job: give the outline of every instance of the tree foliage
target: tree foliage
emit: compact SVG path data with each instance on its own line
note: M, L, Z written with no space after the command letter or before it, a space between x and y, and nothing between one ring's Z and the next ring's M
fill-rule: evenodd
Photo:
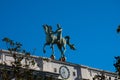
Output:
M116 70L116 71L120 77L120 56L117 56L115 57L116 61L114 64L114 66Z
M16 42L6 37L1 40L6 43L7 51L8 49L10 53L14 59L14 62L11 62L11 64L12 66L8 68L7 64L5 62L1 64L0 65L4 67L0 70L0 74L1 73L3 74L1 75L3 80L11 80L14 76L15 80L25 80L23 79L30 80L34 80L32 76L33 72L34 71L29 70L30 64L34 65L33 66L35 65L35 61L34 60L30 55L32 53L25 51L27 50L22 49L22 44L20 42ZM24 67L21 63L21 62L24 58L25 63ZM24 69L22 68L23 66L24 68ZM11 74L11 75L8 74L12 73ZM21 53L23 54L20 54Z
M115 56L117 57L114 57L116 61L115 60L114 66L116 70L117 74L118 72L119 79L120 77L120 56ZM117 33L119 33L120 31L120 24L116 30Z
M117 31L118 34L120 31L120 25L119 25L116 31Z

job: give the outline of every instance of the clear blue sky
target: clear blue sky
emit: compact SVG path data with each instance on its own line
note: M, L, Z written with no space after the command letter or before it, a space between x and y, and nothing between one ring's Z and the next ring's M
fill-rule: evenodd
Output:
M65 54L67 58L68 63L69 62L86 65L92 67L110 71L115 71L113 64L115 61L114 56L116 56L120 55L120 34L116 34L116 29L120 23L120 1L118 0L0 0L0 40L4 37L9 37L9 38L22 43L24 48L32 52L35 47L36 51L34 55L48 57L52 54L49 47L50 46L46 47L48 53L44 54L43 53L42 49L44 42L45 44L45 35L44 31L42 27L43 24L47 24L52 26L54 31L57 29L56 24L60 23L63 29L63 36L69 35L71 38L71 43L74 43L77 49L76 51L72 51L67 46L67 50ZM60 52L59 52L57 47L55 47L55 55L58 60L60 56ZM4 48L5 50L5 45L1 40L0 42L0 49Z

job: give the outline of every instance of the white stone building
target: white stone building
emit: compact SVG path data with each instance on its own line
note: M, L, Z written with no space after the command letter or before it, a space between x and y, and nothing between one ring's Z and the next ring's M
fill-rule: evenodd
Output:
M44 76L44 78L44 79L41 80L117 80L117 75L116 73L107 71L94 68L93 68L86 66L78 64L71 63L67 62L63 62L55 60L51 60L50 58L47 58L35 56L31 56L32 58L33 60L34 58L35 63L34 67L33 65L30 65L29 69L32 70L34 70L37 74L37 75L41 74L39 75ZM9 53L11 52L4 50L0 50L0 64L6 63L5 64L10 67L11 65L12 67L11 62L13 62L14 60L15 59L11 56L13 55ZM25 60L24 59L20 62L22 63L22 67L20 68L24 68L24 64ZM2 68L2 65L0 65L0 68ZM52 77L52 79L48 79L51 77ZM19 54L17 55L21 55L23 54ZM0 80L2 80L2 78L0 78ZM45 78L46 77L47 77L46 79ZM38 80L37 78L36 80Z

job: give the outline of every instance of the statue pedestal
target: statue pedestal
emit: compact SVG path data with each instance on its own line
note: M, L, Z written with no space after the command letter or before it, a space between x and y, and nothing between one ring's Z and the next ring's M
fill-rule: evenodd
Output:
M66 57L62 57L58 60L65 62L66 61Z
M53 54L49 57L53 60L55 60L55 56Z

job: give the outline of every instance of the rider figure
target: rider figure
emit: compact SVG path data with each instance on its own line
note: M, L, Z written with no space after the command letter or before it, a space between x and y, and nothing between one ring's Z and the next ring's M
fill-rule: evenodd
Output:
M57 28L59 28L54 32L57 33L57 40L59 43L62 38L62 27L61 29L60 24L57 24Z
M48 29L49 35L51 38L51 43L54 43L54 34L58 35L57 36L57 42L61 42L60 41L62 38L62 27L61 29L60 24L57 24L57 28L59 28L54 32L52 29L52 27L47 25Z

